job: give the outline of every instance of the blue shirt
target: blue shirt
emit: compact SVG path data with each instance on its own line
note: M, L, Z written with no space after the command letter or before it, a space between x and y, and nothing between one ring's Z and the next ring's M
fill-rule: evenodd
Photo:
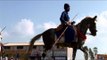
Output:
M67 12L63 11L61 15L60 20L62 24L66 24L66 22L70 20L69 16Z

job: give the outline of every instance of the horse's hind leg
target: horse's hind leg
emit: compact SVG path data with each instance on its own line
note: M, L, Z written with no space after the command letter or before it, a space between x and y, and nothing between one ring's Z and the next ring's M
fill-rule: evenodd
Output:
M44 48L42 55L42 56L44 60L47 55L48 57L48 53L50 49L50 48L45 45Z
M47 50L45 49L44 49L42 54L43 60L45 59Z
M55 57L51 56L50 55L51 50L44 50L42 54L43 60L45 60L45 57L49 57L46 59L50 60L53 60L54 58Z

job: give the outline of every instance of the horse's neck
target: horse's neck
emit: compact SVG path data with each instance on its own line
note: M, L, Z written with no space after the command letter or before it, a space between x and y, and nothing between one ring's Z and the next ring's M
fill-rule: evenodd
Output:
M88 29L86 24L80 23L75 26L78 28L85 36Z

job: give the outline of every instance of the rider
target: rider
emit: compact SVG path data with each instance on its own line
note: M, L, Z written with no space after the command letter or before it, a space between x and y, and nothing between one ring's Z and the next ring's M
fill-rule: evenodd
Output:
M73 42L75 39L74 38L76 33L76 31L74 27L72 24L73 22L70 22L70 18L69 16L68 13L70 11L70 5L67 3L64 4L64 11L62 13L60 17L61 25L59 26L59 29L62 26L62 27L65 27L68 26L68 29L65 31L65 38L67 38L67 39L71 39L71 38L69 38L69 37L72 37L73 38ZM68 36L70 36L68 37ZM72 30L72 31L71 31Z
M70 18L68 14L69 10L70 12L70 8L69 4L65 3L64 6L64 10L61 15L60 20L62 25L67 25L65 24L70 25L71 25Z

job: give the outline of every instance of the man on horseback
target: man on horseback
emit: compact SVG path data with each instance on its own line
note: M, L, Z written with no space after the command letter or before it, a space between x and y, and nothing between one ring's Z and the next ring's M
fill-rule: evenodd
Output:
M74 38L75 38L75 34L76 32L72 24L74 22L70 22L70 18L68 14L68 13L70 10L70 5L67 3L65 3L64 6L64 10L61 15L60 18L61 25L58 26L57 31L62 31L63 33L63 29L64 31L67 26L67 28L64 34L65 34L65 42L67 43L76 42Z
M71 25L70 18L68 14L69 10L70 12L70 8L69 4L65 3L64 6L64 10L61 15L60 20L62 25L68 24L66 25Z

